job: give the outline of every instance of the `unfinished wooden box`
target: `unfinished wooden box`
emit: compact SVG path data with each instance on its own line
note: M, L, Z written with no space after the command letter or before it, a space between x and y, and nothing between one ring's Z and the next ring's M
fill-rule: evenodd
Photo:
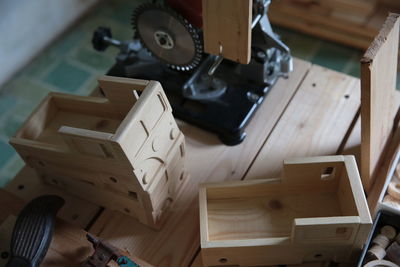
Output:
M284 176L280 179L265 179L209 184L203 184L200 188L200 220L203 266L248 266L286 264L297 264L305 262L332 260L338 262L348 262L360 252L363 244L367 239L372 224L356 163L353 156L327 156L284 161Z
M159 227L164 212L173 202L186 178L184 167L184 158L185 152L184 137L173 118L171 108L159 82L110 77L104 76L98 82L106 98L69 95L58 93L50 93L26 121L10 142L28 165L35 169L44 182L61 187L71 193L105 207L135 217L145 224L155 228ZM142 91L139 98L137 91Z

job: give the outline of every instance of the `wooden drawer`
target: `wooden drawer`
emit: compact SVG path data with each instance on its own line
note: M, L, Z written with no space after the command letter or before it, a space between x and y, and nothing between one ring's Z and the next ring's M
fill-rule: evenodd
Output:
M303 262L333 260L344 262L350 261L353 254L361 250L363 242L367 239L372 223L354 157L350 156L329 156L325 157L303 158L296 160L287 160L284 164L284 173L282 179L264 179L213 184L202 184L200 191L200 218L202 255L204 266L214 266L235 265L244 266L282 264L297 264Z

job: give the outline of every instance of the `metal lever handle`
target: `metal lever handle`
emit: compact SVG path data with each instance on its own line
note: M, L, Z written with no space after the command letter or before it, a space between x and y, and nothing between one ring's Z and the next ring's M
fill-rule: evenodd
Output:
M54 195L45 195L37 198L28 203L19 214L13 230L10 248L11 256L9 261L6 265L6 267L34 267L39 266L45 255L50 245L53 233L56 215L59 209L63 206L65 202L61 197Z

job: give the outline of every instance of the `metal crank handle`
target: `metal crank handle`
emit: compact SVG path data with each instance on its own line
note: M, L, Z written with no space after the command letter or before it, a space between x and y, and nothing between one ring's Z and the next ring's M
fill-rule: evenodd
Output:
M39 266L45 256L51 242L57 211L63 206L65 202L61 197L54 195L45 195L34 199L25 206L19 214L13 230L10 248L11 257L5 267L35 267Z

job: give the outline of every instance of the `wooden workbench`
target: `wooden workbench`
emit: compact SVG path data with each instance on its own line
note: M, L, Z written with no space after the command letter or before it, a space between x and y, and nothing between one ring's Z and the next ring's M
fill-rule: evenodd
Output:
M183 192L177 199L173 210L159 232L149 229L132 218L116 212L105 210L91 203L72 196L52 187L40 184L33 171L25 167L5 189L27 200L41 194L50 192L59 194L66 199L66 204L59 214L61 218L109 241L116 246L124 249L156 266L201 266L199 238L198 184L204 182L279 177L283 159L299 156L314 156L340 154L344 151L358 151L353 148L360 144L360 128L357 122L360 103L360 83L358 79L295 58L293 71L288 79L279 79L247 128L248 135L242 144L232 147L225 146L213 135L188 124L180 122L179 124L186 137L188 169L191 176L191 181ZM302 266L324 266L320 263ZM80 251L78 247L83 244L77 244L76 254ZM60 244L52 244L60 247Z

